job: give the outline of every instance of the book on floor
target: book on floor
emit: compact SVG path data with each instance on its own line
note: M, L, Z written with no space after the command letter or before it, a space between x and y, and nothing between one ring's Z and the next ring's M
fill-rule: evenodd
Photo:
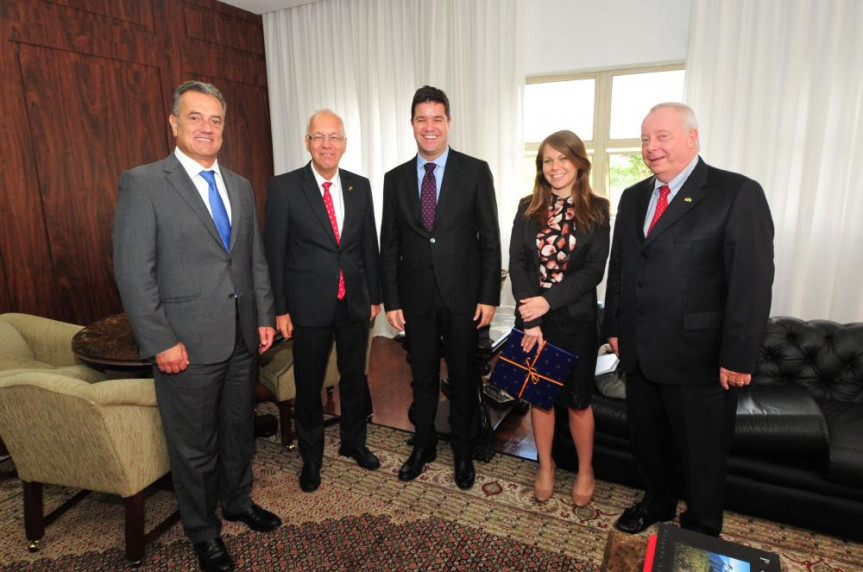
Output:
M652 568L644 567L645 572L781 572L780 560L777 554L698 533L666 524L659 524L653 560Z

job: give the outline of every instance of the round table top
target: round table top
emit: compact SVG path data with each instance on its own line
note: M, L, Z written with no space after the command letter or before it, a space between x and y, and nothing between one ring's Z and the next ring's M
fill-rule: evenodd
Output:
M86 363L100 368L130 369L147 368L151 366L151 362L140 359L138 351L138 345L131 326L125 314L115 314L92 323L77 333L72 340L72 349L76 356Z

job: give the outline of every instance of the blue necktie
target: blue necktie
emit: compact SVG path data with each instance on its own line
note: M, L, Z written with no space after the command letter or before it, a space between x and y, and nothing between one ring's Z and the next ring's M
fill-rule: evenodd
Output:
M205 170L200 173L203 178L207 181L209 188L209 201L212 212L213 220L221 238L226 251L230 251L231 225L225 205L218 191L215 179L215 171L209 170Z

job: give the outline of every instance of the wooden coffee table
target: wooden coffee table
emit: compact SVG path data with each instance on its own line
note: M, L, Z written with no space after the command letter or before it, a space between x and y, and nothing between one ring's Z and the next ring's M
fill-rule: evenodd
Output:
M602 572L642 572L647 546L647 537L642 535L630 535L613 529L609 532L601 568Z
M152 363L139 357L138 343L125 313L109 316L92 323L77 333L72 340L72 351L84 363L102 371L107 370L132 371L147 369L151 369Z

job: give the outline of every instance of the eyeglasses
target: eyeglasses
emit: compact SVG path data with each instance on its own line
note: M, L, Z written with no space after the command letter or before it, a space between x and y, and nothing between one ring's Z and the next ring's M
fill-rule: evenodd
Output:
M313 143L317 145L325 142L332 143L341 143L345 141L346 137L339 135L337 135L309 134L311 135L307 135L307 139Z

